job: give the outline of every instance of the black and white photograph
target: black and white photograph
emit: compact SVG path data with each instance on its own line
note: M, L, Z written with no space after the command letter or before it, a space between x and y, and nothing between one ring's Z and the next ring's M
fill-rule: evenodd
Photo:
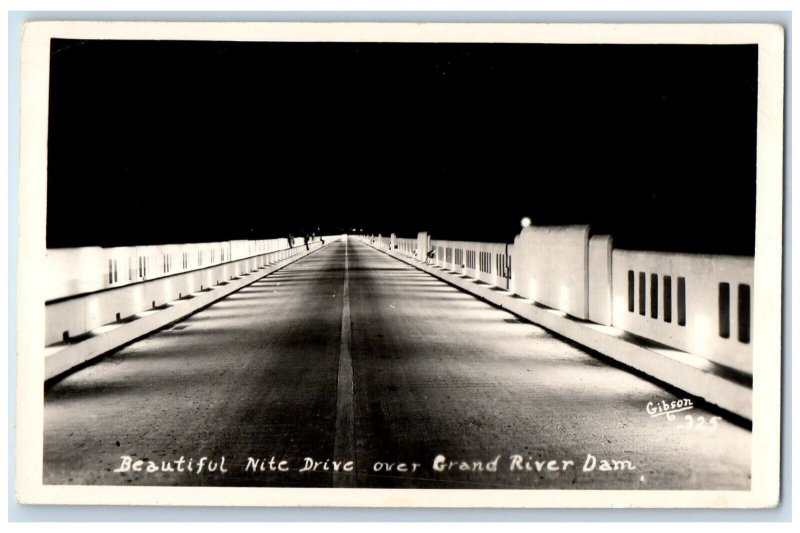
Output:
M30 416L18 417L18 496L24 502L243 505L602 507L617 504L657 507L768 507L777 504L780 442L783 28L765 25L295 24L47 23L28 23L23 38L19 304L18 403Z

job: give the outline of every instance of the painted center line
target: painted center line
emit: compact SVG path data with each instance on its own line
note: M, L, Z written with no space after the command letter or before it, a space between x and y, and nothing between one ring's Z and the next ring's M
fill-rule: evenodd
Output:
M337 381L337 400L334 447L334 461L356 461L355 452L354 395L352 363L350 354L351 340L351 330L349 288L349 263L348 240L345 236L345 268L343 292L343 303L339 363ZM333 477L333 487L356 487L356 471L351 472L334 472Z

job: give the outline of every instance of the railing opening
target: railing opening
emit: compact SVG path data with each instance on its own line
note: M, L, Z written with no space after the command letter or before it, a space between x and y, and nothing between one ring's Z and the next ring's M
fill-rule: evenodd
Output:
M628 311L633 313L635 309L634 307L635 291L634 282L635 276L633 270L628 270Z
M663 316L665 322L672 322L672 295L671 276L666 275L668 276L664 276L663 283Z
M646 314L646 274L643 272L639 272L639 314L643 316Z
M751 313L751 289L749 285L745 284L738 284L738 338L740 342L749 344L751 335L751 321L750 317Z
M725 338L730 338L730 284L724 282L719 284L719 300L718 304L719 312L719 336Z
M651 287L650 285L651 311L651 318L658 318L658 274L651 274L650 279Z

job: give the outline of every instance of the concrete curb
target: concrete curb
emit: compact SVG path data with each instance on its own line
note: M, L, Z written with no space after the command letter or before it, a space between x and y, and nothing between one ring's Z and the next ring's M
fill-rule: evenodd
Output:
M259 269L223 285L216 285L206 292L195 293L194 297L171 302L165 307L133 321L116 325L109 331L88 338L78 343L66 346L45 356L45 381L58 376L76 367L119 348L135 340L150 334L170 324L180 320L281 269L331 244L331 241L313 250L285 259L281 262Z
M364 243L371 247L467 292L601 354L745 419L752 420L752 388L714 373L709 362L701 357L683 352L642 346L621 337L622 331L613 327L600 325L572 318L559 311L538 306L532 302L486 284L480 284L471 279L434 266L424 264L389 251Z

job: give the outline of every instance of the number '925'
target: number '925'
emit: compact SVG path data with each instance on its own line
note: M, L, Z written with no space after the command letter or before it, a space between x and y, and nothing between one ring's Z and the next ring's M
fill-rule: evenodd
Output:
M716 430L721 417L717 416L713 416L709 417L701 416L685 415L684 418L685 423L679 426L680 428L688 430Z

